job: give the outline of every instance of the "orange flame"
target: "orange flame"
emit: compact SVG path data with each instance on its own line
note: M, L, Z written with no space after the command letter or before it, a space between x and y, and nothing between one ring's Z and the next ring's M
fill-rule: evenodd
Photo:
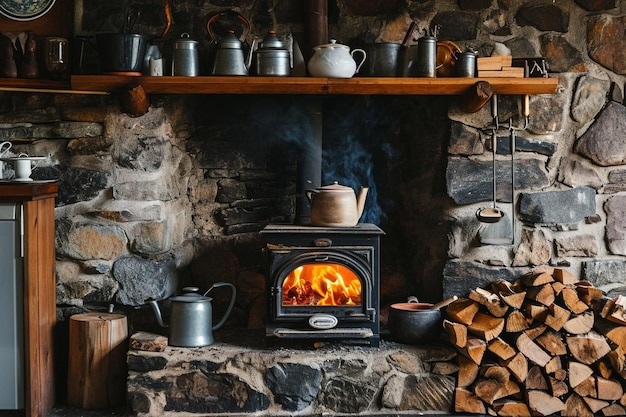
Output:
M361 282L357 275L350 269L339 264L322 263L320 264L306 264L292 270L283 282L283 291L282 306L318 305L323 306L344 306L361 304Z

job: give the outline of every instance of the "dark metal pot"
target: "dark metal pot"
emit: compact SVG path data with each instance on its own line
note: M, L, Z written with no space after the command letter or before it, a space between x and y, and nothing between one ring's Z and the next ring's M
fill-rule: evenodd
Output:
M141 72L144 58L147 41L147 37L141 34L123 33L108 33L106 34L97 34L96 36L99 58L101 72L105 73L116 72Z
M429 303L419 303L416 298L412 297L408 301L410 302L391 304L388 320L388 327L394 340L401 343L412 344L417 344L429 342L438 337L442 329L442 314L440 309Z

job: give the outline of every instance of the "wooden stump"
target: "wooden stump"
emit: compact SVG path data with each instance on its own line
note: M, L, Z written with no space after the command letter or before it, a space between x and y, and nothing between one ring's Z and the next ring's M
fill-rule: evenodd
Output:
M127 374L126 361L128 332L126 316L119 314L92 312L70 316L69 332L68 391L68 404L82 409L97 409L118 407L125 404L126 396L126 382Z

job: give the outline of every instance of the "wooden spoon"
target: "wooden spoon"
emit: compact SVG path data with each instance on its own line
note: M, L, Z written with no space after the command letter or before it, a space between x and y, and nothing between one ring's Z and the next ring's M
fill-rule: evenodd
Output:
M432 305L429 309L439 309L444 307L450 304L458 299L458 296L453 296L451 297L446 299Z

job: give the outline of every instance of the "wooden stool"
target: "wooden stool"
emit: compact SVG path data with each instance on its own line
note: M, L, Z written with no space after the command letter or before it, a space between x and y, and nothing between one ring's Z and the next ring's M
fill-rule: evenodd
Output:
M125 404L127 370L126 361L128 332L126 316L121 314L91 312L70 316L69 331L68 390L68 404L79 408L88 409L114 408Z

